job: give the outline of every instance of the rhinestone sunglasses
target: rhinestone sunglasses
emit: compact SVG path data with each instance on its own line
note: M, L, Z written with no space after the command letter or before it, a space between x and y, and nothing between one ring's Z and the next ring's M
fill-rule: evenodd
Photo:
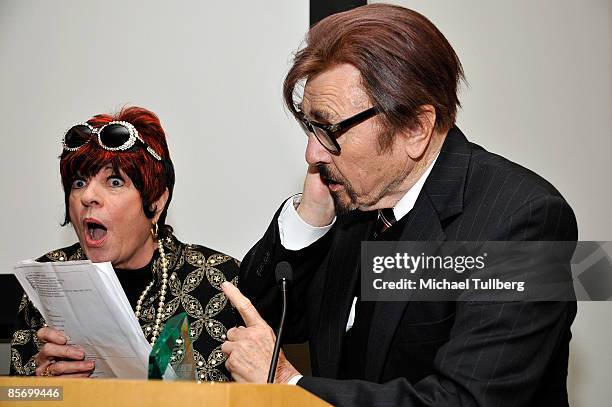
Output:
M95 128L88 123L84 122L76 124L66 131L62 140L63 149L66 151L75 151L87 143L95 136L96 136L99 145L107 151L124 151L130 149L138 142L145 147L146 151L158 161L162 161L162 157L146 143L139 135L137 130L131 123L123 121L113 121L99 128Z

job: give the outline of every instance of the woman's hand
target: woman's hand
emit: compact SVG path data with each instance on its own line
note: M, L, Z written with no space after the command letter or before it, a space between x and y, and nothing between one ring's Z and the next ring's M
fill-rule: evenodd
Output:
M39 341L44 344L40 349L39 353L35 355L34 361L36 366L35 372L36 376L51 376L74 377L89 377L95 368L95 364L93 360L84 360L85 354L83 349L75 345L67 345L68 337L62 332L50 327L43 327L37 331L37 336Z

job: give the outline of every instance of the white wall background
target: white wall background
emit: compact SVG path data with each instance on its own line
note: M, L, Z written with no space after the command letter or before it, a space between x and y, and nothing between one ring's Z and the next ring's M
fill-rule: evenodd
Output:
M177 1L140 1L0 0L0 133L3 158L0 162L0 173L2 178L0 268L11 269L17 259L34 257L75 241L73 229L58 227L65 215L58 168L61 138L66 128L97 113L115 110L126 103L147 107L158 114L166 131L177 176L175 193L168 219L182 241L205 244L240 258L263 233L271 217L283 198L297 189L303 177L303 150L307 140L282 108L281 87L291 56L308 28L308 1Z
M263 232L281 199L300 189L305 166L303 158L305 138L282 108L281 85L291 57L308 27L308 0L293 0L212 2L190 1L138 1L0 0L0 178L3 188L0 203L0 270L10 270L17 260L33 257L75 241L71 228L59 228L64 213L58 166L62 132L74 122L133 103L157 112L167 133L178 176L169 221L182 241L205 244L241 258ZM612 181L612 2L608 0L462 0L394 1L427 15L448 38L462 60L471 87L463 90L459 125L472 140L545 176L563 193L577 214L581 240L612 240ZM581 303L575 324L570 369L570 395L574 406L607 406L612 398L612 314L612 303Z

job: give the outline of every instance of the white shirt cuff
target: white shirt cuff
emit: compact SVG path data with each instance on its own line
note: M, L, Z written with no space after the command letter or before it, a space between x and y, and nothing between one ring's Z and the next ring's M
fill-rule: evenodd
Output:
M294 202L298 202L302 194L297 194L286 201L278 218L278 224L281 243L285 249L292 250L300 250L310 245L318 240L326 234L331 228L335 222L336 218L333 219L330 225L319 227L313 226L305 222L298 214L294 206Z
M298 381L304 376L300 374L297 374L289 379L287 383L289 385L297 385Z

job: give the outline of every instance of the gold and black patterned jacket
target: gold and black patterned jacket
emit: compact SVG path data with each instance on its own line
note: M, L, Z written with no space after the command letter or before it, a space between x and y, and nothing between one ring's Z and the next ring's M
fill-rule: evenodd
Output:
M227 356L221 351L221 345L225 340L227 329L237 325L236 314L221 290L220 284L227 280L237 285L239 262L235 259L202 246L183 244L173 236L163 240L168 266L169 280L160 330L167 319L184 311L188 314L198 378L202 381L229 381L231 377L224 365ZM24 293L18 312L17 318L11 342L11 375L34 375L35 369L33 358L41 345L37 339L36 333L46 322ZM150 340L155 320L161 281L161 261L156 249L152 262L154 284L142 305L142 311L139 321L146 339ZM42 262L76 260L86 260L85 254L78 243L69 247L53 251L38 259ZM173 355L174 363L180 362L180 355Z

